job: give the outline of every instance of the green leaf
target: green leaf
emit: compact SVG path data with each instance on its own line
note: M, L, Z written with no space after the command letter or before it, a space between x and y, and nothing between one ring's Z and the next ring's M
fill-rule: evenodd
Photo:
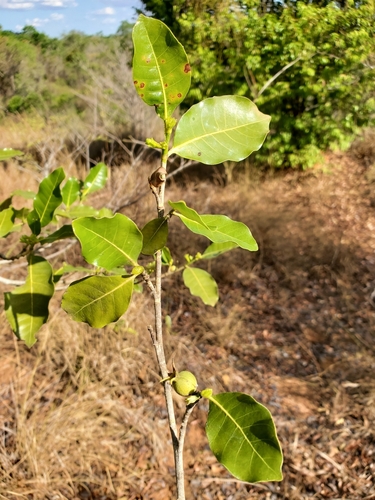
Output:
M253 251L258 251L258 246L249 229L246 225L240 222L234 221L228 217L223 215L200 215L194 210L186 206L184 201L174 203L169 202L170 206L176 211L175 213L181 220L188 229L197 234L205 236L213 242L218 243L231 242L246 250Z
M190 87L191 77L190 66L184 49L167 26L160 21L140 15L133 29L134 56L133 61L133 78L135 87L138 94L146 104L156 106L157 114L164 120L171 116L173 112L184 99Z
M11 207L0 212L0 237L2 237L6 235L11 232L14 226L14 222L15 216L14 209Z
M4 149L0 149L0 161L3 161L9 159L13 157L22 155L24 154L22 151L10 149L11 148L6 148Z
M158 250L162 249L166 244L168 236L168 221L164 218L158 218L150 221L145 225L141 231L143 235L143 244L142 253L145 255L152 255Z
M35 199L36 195L36 193L32 191L28 190L14 190L12 194L13 196L17 196L21 197L25 199Z
M239 392L209 395L209 391L203 391L203 396L209 399L209 412L206 427L206 432L211 450L219 461L227 468L232 475L241 480L254 483L261 481L282 481L282 451L276 433L275 426L270 411L250 396Z
M162 250L162 264L165 265L172 266L173 264L173 260L172 256L168 247L164 246L164 247Z
M82 217L99 217L99 210L91 206L83 205L71 206L68 210L59 209L55 211L55 215L71 219L76 219Z
M229 241L235 243L242 248L249 251L258 251L258 246L249 229L244 223L235 221L224 215L202 215L201 218L212 230L210 240L217 243L223 242L227 242Z
M64 263L62 267L55 271L54 272L53 280L55 284L61 279L64 274L76 272L84 273L85 274L92 273L92 269L88 268L84 268L83 266L75 266Z
M77 178L71 177L67 181L61 190L63 201L68 209L76 200L80 198L81 182Z
M46 237L39 240L40 243L43 244L52 243L59 240L68 238L72 238L76 235L74 233L71 225L64 225L56 231L52 233Z
M129 305L133 290L133 284L136 276L95 276L84 278L71 284L63 296L62 307L75 321L84 322L95 328L102 328L110 323L118 320L127 309Z
M1 201L0 207L0 211L6 210L7 209L11 207L12 201L12 195L6 199L2 202Z
M229 251L234 248L236 248L239 246L237 244L231 241L226 242L218 243L213 243L207 247L202 256L203 259L210 259L215 258L220 255L224 253Z
M65 177L65 174L62 168L59 168L54 171L40 183L38 192L34 200L34 209L37 213L39 218L41 227L43 227L50 223L53 218L55 209L63 202L60 190L60 185Z
M99 163L89 171L90 172L84 181L83 185L82 194L82 198L84 198L90 194L103 188L107 182L108 174L108 170L107 166L103 163Z
M196 160L205 164L217 164L228 160L239 161L244 159L261 147L269 130L270 116L261 113L253 102L243 96L221 96L207 99L191 107L181 118L176 129L173 148L169 151L169 155L176 154L185 158Z
M191 294L200 298L206 305L215 306L219 298L217 284L213 277L209 273L204 270L197 268L187 267L183 272L183 278L184 284L188 287Z
M174 202L168 201L169 205L176 211L185 218L191 221L191 222L195 222L197 225L203 227L201 228L209 229L208 227L202 219L200 215L193 209L187 206L185 201Z
M49 302L54 292L54 287L52 279L53 274L51 265L44 258L31 254L28 259L28 274L25 284L17 288L12 292L5 293L5 309L7 318L15 334L30 347L36 342L35 334L48 319L48 308Z
M143 245L142 234L135 223L122 214L116 214L114 217L97 219L89 217L85 218L81 218L73 221L73 229L76 236L81 243L83 255L87 262L96 266L101 266L108 270L123 265L128 264L137 265L137 261Z
M30 211L27 216L27 222L33 234L37 236L40 234L41 230L40 218L36 210L35 209L31 211Z

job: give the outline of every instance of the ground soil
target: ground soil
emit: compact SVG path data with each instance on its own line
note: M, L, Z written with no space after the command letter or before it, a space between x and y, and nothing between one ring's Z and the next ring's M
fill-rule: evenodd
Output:
M209 449L204 432L206 409L203 403L193 414L186 445L187 500L232 500L375 499L375 302L372 295L375 287L375 198L374 167L348 154L329 154L323 166L304 172L289 172L250 182L245 172L230 184L193 182L186 186L170 185L170 199L182 199L202 213L224 213L249 225L261 248L253 255L237 249L209 263L209 269L219 284L220 301L215 308L206 307L184 290L180 292L181 278L164 281L164 311L171 316L172 326L167 337L169 359L174 359L179 368L188 368L196 374L201 387L211 387L216 391L240 391L248 393L267 406L273 414L285 457L283 482L248 485L234 479L219 465ZM167 433L164 405L156 370L145 357L146 334L129 339L129 327L123 335L122 348L133 349L139 358L129 358L132 368L123 382L108 368L111 358L96 335L86 347L107 356L108 382L103 374L97 377L112 399L106 410L98 388L96 398L102 404L96 414L104 430L115 411L120 412L129 429L125 441L119 436L123 468L88 455L84 468L75 456L66 462L67 486L61 486L64 472L51 472L43 485L41 470L19 454L17 414L20 403L14 393L22 386L12 337L8 327L2 334L4 346L0 370L0 384L4 403L0 409L2 426L1 463L3 470L0 498L15 499L167 500L174 499L173 462L169 449L157 443L155 426ZM68 360L70 347L61 348L63 361L46 354L46 341L42 334L43 346L29 352L17 343L25 377L32 372L36 375L27 390L27 398L34 398L34 405L24 417L24 424L32 423L36 405L46 418L63 405L62 390L67 398L77 398L77 408L82 408L91 395L86 385L80 392L82 357L71 374ZM171 249L181 262L185 253L204 249L207 244L202 238L187 236L173 220ZM49 364L60 370L54 381L54 396L48 397L45 373ZM127 406L141 412L144 426L140 435L137 419L130 425L124 412ZM92 383L100 370L100 360L86 367ZM56 435L43 445L51 458L59 432L56 428ZM84 436L71 436L66 430L67 439L83 442ZM112 330L104 330L108 338L117 338ZM182 414L184 405L177 397L176 402ZM74 413L69 417L77 424L79 416ZM61 445L60 456L64 457L66 443ZM140 320L133 310L134 323Z

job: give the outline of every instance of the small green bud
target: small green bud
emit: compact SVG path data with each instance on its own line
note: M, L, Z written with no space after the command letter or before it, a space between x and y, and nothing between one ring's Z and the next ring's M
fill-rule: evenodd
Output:
M211 388L207 388L202 391L201 392L201 396L205 398L210 399L213 393L212 389Z
M143 273L144 271L144 270L143 266L134 266L131 272L132 275L136 275L136 276Z
M145 141L146 145L150 147L161 149L162 149L162 145L158 142L152 138L147 138Z
M180 395L186 397L196 392L198 385L196 378L192 372L186 371L181 371L174 376L171 380L172 388Z

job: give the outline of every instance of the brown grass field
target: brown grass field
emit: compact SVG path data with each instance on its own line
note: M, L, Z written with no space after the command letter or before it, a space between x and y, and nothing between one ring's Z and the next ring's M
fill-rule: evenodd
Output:
M232 183L191 179L184 184L170 183L166 199L182 199L202 213L224 213L249 225L261 248L255 255L237 249L208 264L219 285L220 301L215 308L206 307L184 289L180 275L164 281L164 312L172 317L172 328L166 332L167 353L180 369L188 369L196 373L201 388L247 392L267 406L273 413L285 457L283 482L251 485L233 479L210 452L204 432L206 409L204 402L194 410L185 450L187 500L375 499L375 307L370 297L375 285L375 157L367 163L351 154L328 154L325 165L302 173L292 172L261 178L252 170L237 173ZM0 400L0 498L8 500L174 500L173 459L161 386L147 327L152 321L151 302L146 293L136 295L127 314L117 323L98 331L72 321L60 308L61 290L51 304L49 323L43 327L36 345L30 350L14 338L3 312L1 325ZM95 204L113 206L119 197L126 203L136 198L135 193L147 193L141 199L122 210L140 225L154 216L154 201L147 187L148 166L122 167L113 172L107 189L95 198ZM16 188L35 189L40 172L26 162L22 170L15 162L1 169L1 200ZM170 247L181 263L185 252L201 251L208 245L204 238L190 236L172 219ZM62 262L81 263L77 245L47 249L55 269ZM25 275L25 261L0 262L0 279L21 280ZM176 395L176 403L182 415L185 402ZM76 173L71 162L65 162L70 175ZM2 292L13 288L1 281Z

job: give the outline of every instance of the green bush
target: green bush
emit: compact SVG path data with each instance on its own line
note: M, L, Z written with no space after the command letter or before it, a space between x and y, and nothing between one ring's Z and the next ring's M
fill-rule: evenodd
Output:
M9 99L9 100L7 104L7 110L11 113L15 113L20 112L23 110L24 102L24 98L18 95L16 95Z
M260 153L256 153L256 159L273 167L307 167L313 165L322 149L343 147L361 128L375 123L375 70L374 5L371 1L341 3L292 1L283 3L257 0L219 0L214 3L204 0L198 3L191 0L179 0L163 2L156 0L142 1L147 9L170 24L185 46L191 62L194 92L190 92L186 102L189 106L205 97L234 93L250 97L267 113L272 116L271 132Z

